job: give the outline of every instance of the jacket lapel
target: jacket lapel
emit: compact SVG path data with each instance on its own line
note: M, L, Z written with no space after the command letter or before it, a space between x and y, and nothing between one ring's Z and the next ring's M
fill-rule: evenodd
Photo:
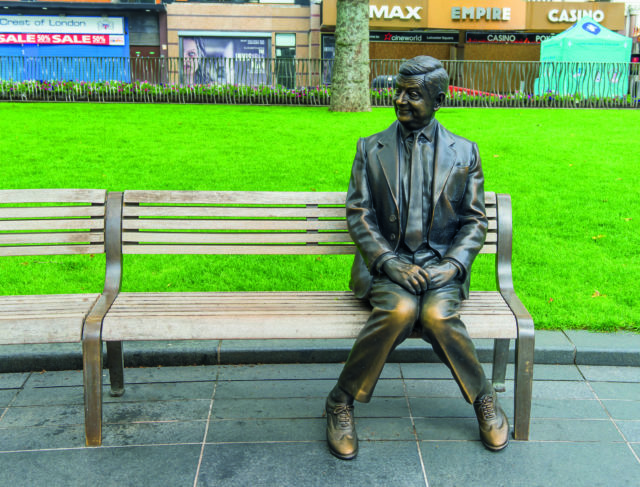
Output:
M397 211L399 212L398 201L399 188L398 171L397 126L397 121L382 133L378 141L378 147L377 158L384 174Z
M446 130L437 122L436 138L436 145L434 165L434 180L432 200L432 211L435 211L435 206L438 201L455 163L455 158L456 154L454 146L454 140Z

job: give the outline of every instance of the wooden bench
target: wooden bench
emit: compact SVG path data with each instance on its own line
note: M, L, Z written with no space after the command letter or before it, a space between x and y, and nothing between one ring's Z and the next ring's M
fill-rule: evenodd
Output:
M108 259L114 262L110 297L96 313L90 314L84 327L85 417L87 445L101 445L102 341L106 342L112 394L117 396L124 392L122 342L137 340L355 338L370 313L369 305L354 298L350 292L236 292L140 293L118 292L123 254L353 254L356 250L346 230L344 193L129 191L108 196L122 200L122 215L108 225L119 234L111 237L114 242L121 238L121 248L107 249ZM534 329L531 317L514 292L511 273L511 208L509 196L486 193L489 233L481 253L495 254L497 291L472 292L469 300L463 303L461 313L472 337L495 339L493 381L497 389L504 390L509 340L516 339L515 408L515 439L528 440L534 349ZM110 304L106 316L101 312Z
M51 190L32 190L0 190L0 256L86 255L88 259L92 255L105 253L106 190L59 189ZM0 296L0 344L80 343L84 320L100 299L100 293Z

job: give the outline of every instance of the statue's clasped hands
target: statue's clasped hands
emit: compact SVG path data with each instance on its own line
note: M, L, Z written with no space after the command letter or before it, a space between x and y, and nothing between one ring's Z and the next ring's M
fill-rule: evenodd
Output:
M447 261L443 261L423 268L413 264L406 263L397 258L387 260L383 265L382 269L389 278L410 292L417 295L422 293L429 289L435 289L443 286L455 278L458 273L458 267Z

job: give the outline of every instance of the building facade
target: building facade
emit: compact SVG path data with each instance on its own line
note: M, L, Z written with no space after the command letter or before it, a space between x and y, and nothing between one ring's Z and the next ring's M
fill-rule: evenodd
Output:
M17 55L32 56L120 57L161 56L160 45L166 42L166 7L158 0L150 0L131 3L112 2L108 0L62 1L47 1L43 0L30 2L3 0L0 4L0 56L13 56Z
M430 55L442 60L507 60L530 61L539 60L541 42L557 33L564 31L583 16L589 16L609 29L625 33L625 5L621 3L599 2L573 2L506 0L370 0L370 59L396 59L409 58L419 54ZM323 56L330 56L336 15L336 0L323 0L322 33Z
M88 79L147 80L188 84L279 84L287 87L311 85L330 82L330 66L335 50L336 0L106 0L28 1L0 0L0 58L27 58L35 60L27 67L1 66L3 79L70 79L60 70L70 70L69 66L49 65L36 59L44 57L128 59L131 63L99 68ZM400 60L423 54L443 60L536 61L540 59L540 42L566 29L584 16L589 16L607 28L635 38L632 60L640 58L637 42L640 34L640 2L589 2L502 0L370 0L370 59L375 60ZM327 60L320 65L311 61L306 69L308 79L301 80L305 69L300 60ZM137 58L155 58L158 63L134 62Z

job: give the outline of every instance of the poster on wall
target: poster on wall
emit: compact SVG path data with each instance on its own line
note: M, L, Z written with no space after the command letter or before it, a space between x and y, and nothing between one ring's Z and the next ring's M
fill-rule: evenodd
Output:
M230 84L256 86L270 84L270 70L266 60L270 51L269 46L270 38L254 37L222 37L200 36L198 37L182 37L183 76L182 83L187 84Z

